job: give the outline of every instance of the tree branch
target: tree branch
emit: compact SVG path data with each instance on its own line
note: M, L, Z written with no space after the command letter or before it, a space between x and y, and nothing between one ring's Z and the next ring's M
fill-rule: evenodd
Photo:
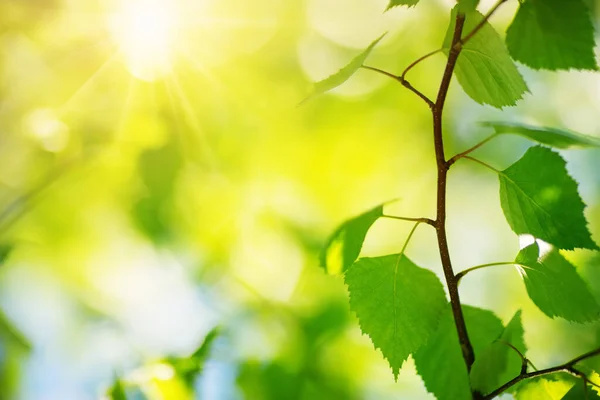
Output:
M430 109L433 108L434 104L428 97L418 90L402 77L398 76L383 70L370 66L362 65L362 68L376 72L393 79L398 82L418 96L428 105Z
M486 400L490 400L503 393L511 387L525 379L529 379L540 376L547 375L559 372L565 372L577 376L581 378L583 376L584 381L588 381L584 374L580 371L573 367L575 364L588 358L600 355L600 349L591 351L558 366L531 372L523 372L516 377L501 386L497 389L486 395L481 399Z
M450 298L451 306L463 356L468 372L474 361L474 351L467 331L458 290L458 282L454 274L449 253L445 223L446 219L446 196L448 165L445 159L442 122L443 110L453 73L461 50L460 46L455 46L460 40L465 20L465 14L458 13L452 42L445 70L442 79L435 104L432 108L434 141L437 169L437 207L436 230L441 261ZM472 395L476 398L481 398L475 391Z
M436 50L426 54L410 64L403 72L400 76L401 79L404 80L406 75L410 70L421 62L434 55L442 51L444 49L438 49Z

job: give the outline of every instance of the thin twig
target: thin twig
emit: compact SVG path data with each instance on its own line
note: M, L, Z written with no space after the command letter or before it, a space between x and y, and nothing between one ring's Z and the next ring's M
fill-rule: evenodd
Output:
M524 268L531 268L527 266L517 263L513 261L508 261L510 262L497 262L484 264L475 266L464 270L456 274L455 278L459 283L461 279L466 275L471 272L482 269L497 266L515 265Z
M409 233L400 253L401 255L405 253L406 249L416 230L421 223L422 222L417 222L413 227Z
M499 0L490 10L478 24L464 37L459 41L457 45L461 47L465 45L474 35L478 33L489 20L502 4L508 0Z
M393 219L398 220L412 222L424 223L435 227L435 223L436 222L431 219L427 218L417 218L403 217L388 215L385 214L381 216L384 218Z
M503 393L511 387L525 379L529 379L540 376L547 375L559 372L565 372L577 376L581 378L582 372L574 368L575 364L588 358L600 355L600 349L596 349L558 366L553 367L527 373L522 373L508 382L504 384L497 389L488 394L483 396L483 400L490 400Z
M457 154L450 159L448 161L448 166L452 165L461 158L465 157L466 156L486 144L493 139L499 135L495 133L477 144L474 146L458 154Z
M437 50L430 52L414 61L408 66L406 68L399 77L403 80L405 80L406 75L410 70L421 62L434 55L442 51L444 49L437 49Z
M429 98L413 86L408 81L401 77L375 67L367 66L362 64L362 68L379 73L383 75L393 79L398 82L411 91L421 98L430 108L433 108L434 104Z

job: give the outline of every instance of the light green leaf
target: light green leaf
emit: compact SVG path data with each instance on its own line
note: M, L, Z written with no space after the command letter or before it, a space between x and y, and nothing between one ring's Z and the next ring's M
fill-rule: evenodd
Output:
M307 101L313 97L322 94L339 86L349 79L361 68L373 49L385 35L384 34L374 41L361 53L357 56L347 65L336 73L321 81L314 83L312 93L302 103Z
M600 138L595 137L582 134L568 130L556 128L542 127L538 127L525 124L510 122L483 122L482 125L492 127L497 134L516 134L540 143L557 148L564 149L571 147L600 147Z
M518 311L511 320L497 340L484 349L475 361L472 367L470 375L471 383L472 388L484 394L491 392L502 384L519 375L522 364L522 360L519 354L507 344L513 345L524 356L526 352L526 349L523 338L524 331L521 321L521 311Z
M442 284L433 272L417 266L403 254L398 254L374 258L362 258L349 268L345 275L345 279L350 295L350 307L356 313L362 331L370 337L375 347L379 348L389 363L396 378L403 363L410 354L418 350L436 330L441 315L447 303Z
M590 385L586 385L584 390L584 385L582 380L576 383L565 395L561 400L579 400L583 399L588 400L600 400L600 396L599 396L597 391Z
M511 58L501 38L491 25L486 22L480 31L465 44L458 58L455 70L455 74L464 91L475 101L481 104L488 104L498 108L515 105L517 100L521 99L524 93L528 91L527 86ZM467 34L483 19L483 15L477 11L465 12L466 18L462 36ZM451 21L443 45L447 54L452 42L458 6L456 6L451 13Z
M543 146L531 147L520 160L499 174L501 203L504 214L513 231L518 234L530 234L551 244L561 249L572 249L576 248L599 249L591 237L583 211L585 206L578 193L576 182L568 175L565 162L560 155Z
M405 6L412 7L418 4L419 0L390 0L390 2L386 10L388 10L394 7L399 6Z
M344 222L330 237L320 255L320 265L330 273L338 273L346 271L358 257L367 233L370 228L383 214L383 205L380 205L356 217Z
M514 59L535 69L563 70L568 69L581 69L594 70L598 69L594 51L595 44L594 37L594 29L588 9L582 0L526 0L521 2L520 6L515 18L507 31L506 42L510 53Z
M515 395L516 400L561 400L566 393L570 390L574 383L563 380L551 380L543 378L538 379L530 380L519 387Z
M457 0L457 5L459 12L465 13L470 12L476 10L480 0Z
M467 399L471 398L471 392L468 372L462 355L455 324L449 305L440 322L437 330L424 345L413 355L418 373L422 378L428 391L436 396L437 400L448 400ZM468 306L463 306L463 311L470 339L477 359L483 350L503 333L504 328L500 320L490 311Z
M539 256L539 246L535 243L520 251L514 263L525 266L519 269L524 281L529 296L541 311L551 318L558 316L570 321L582 323L594 321L600 318L600 307L584 281L578 274L575 267L566 260L558 251L554 249L543 255Z

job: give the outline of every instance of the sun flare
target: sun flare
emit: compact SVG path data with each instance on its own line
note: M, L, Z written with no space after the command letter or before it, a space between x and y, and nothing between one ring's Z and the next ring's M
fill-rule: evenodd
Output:
M168 0L124 0L120 8L112 17L110 23L112 33L121 50L130 73L137 78L146 81L152 81L164 76L170 71L173 53L173 47L176 41L176 30L177 22L176 13L172 2Z

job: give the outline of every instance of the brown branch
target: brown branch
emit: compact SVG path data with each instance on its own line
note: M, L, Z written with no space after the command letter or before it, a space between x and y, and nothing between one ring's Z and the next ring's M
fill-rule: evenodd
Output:
M596 349L571 360L563 364L553 367L527 373L527 372L519 374L519 375L490 393L482 397L483 400L490 400L501 394L516 384L524 380L540 376L547 375L559 372L565 372L577 376L581 378L582 376L585 381L588 381L584 374L573 366L576 364L588 358L600 355L600 349Z
M448 165L445 159L442 122L443 110L453 73L461 50L460 46L455 46L460 40L465 20L465 14L458 13L451 47L449 52L448 59L438 93L435 105L432 109L434 141L438 177L437 178L437 208L436 229L439 249L442 266L449 293L451 306L463 357L469 372L474 361L474 351L467 331L458 290L458 283L453 270L448 246L446 228L446 197ZM472 393L476 399L480 396L476 393Z
M410 64L403 72L400 76L401 79L404 80L406 75L410 70L421 62L434 55L442 51L444 49L437 49L437 50L430 52L423 56L419 58L415 61Z
M429 98L413 86L406 80L404 78L374 67L363 65L362 64L362 68L376 72L393 79L398 82L411 91L421 98L429 107L431 110L435 104Z

